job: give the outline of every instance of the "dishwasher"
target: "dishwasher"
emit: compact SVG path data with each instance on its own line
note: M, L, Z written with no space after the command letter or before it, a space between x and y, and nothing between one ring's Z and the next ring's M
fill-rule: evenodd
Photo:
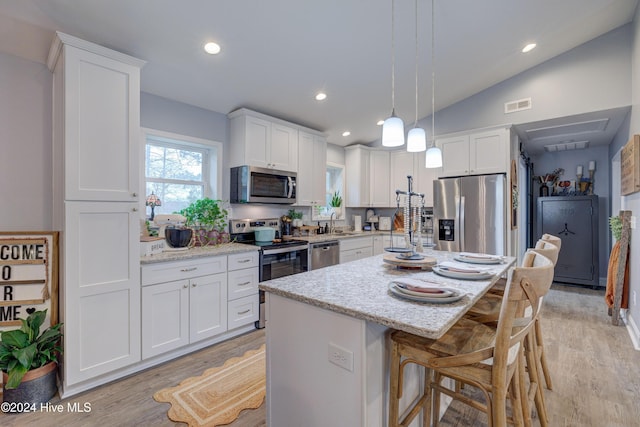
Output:
M332 241L328 241L315 243L310 243L310 270L314 270L325 267L335 265L339 263L339 242L336 240Z

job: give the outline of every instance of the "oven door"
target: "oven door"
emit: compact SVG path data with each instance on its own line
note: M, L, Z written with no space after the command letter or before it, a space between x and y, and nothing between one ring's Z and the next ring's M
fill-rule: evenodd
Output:
M301 245L291 247L272 249L262 249L260 256L260 260L259 281L261 282L308 271L308 245Z

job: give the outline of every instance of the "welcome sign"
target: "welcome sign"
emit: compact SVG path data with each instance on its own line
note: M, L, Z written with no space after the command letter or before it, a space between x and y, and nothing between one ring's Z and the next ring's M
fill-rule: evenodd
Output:
M25 318L34 311L47 309L47 319L43 327L58 323L58 232L0 232L0 330L12 329L21 325L20 318Z

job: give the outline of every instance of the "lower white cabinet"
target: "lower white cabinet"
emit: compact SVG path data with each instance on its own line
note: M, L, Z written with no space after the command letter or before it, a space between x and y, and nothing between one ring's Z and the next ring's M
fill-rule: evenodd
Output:
M142 271L142 355L144 359L223 333L227 330L227 285L226 256L221 257L206 258L196 261L174 262L143 266ZM162 283L150 283L151 278L158 280L162 272L166 277L187 276L181 279ZM214 273L202 275L201 272Z
M359 237L340 240L340 263L343 263L369 257L373 255L373 236L367 236L363 237Z
M229 330L242 326L256 322L259 317L259 291L258 287L259 279L258 265L259 261L259 257L258 252L245 253L229 255L228 260L228 282L227 325Z

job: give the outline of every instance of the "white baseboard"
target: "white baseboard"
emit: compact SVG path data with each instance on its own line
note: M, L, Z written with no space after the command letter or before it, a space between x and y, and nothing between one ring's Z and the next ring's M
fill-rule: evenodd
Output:
M625 321L627 328L629 334L633 345L636 350L640 351L640 330L634 318L630 314L630 312L626 309L625 317Z

